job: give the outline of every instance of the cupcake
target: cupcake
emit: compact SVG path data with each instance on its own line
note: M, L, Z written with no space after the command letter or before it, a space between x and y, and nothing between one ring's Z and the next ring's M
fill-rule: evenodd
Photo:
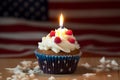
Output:
M35 54L38 60L40 68L44 73L51 74L68 74L73 73L76 69L78 63L81 55L80 48L80 47L76 39L73 35L73 34L72 30L65 28L59 28L55 30L52 30L47 36L43 37L41 42L38 42L38 48L35 52Z

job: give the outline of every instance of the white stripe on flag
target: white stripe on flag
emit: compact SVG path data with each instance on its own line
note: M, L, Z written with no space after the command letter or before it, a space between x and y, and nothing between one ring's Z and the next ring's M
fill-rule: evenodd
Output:
M3 38L9 39L20 40L34 40L38 39L38 40L42 38L42 37L47 35L47 33L41 32L13 32L7 33L8 32L4 33L0 33L0 37Z
M84 46L82 49L93 50L108 50L109 49L110 50L115 49L119 49L120 47L114 47L108 46L110 47L105 47L101 46L103 47L100 46L100 47L89 44L89 45Z
M113 2L118 1L116 2L120 1L120 0L48 0L48 2L104 2L109 1L107 2L115 1Z
M16 33L9 32L11 33L1 33L0 36L2 38L8 39L21 40L38 40L44 36L48 35L46 34L48 33L38 32L17 32L19 33L15 32ZM77 39L82 41L83 39L83 41L86 40L92 40L90 39L95 40L103 42L119 42L120 40L120 38L118 37L114 37L101 35L93 34L84 34L86 35L82 35L76 36Z
M9 50L20 51L27 49L35 49L37 47L34 45L28 45L16 44L0 44L0 48L3 49Z

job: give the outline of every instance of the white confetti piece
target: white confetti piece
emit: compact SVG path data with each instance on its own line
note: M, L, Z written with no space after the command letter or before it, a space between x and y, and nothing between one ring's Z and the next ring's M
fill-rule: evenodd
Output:
M90 68L92 66L90 65L86 62L87 63L83 64L80 65L86 68Z
M32 79L35 80L40 80L38 79Z
M118 66L118 63L114 60L112 60L111 63L111 65L116 66Z
M108 74L107 77L112 77L112 75Z
M75 78L73 79L71 80L78 80Z
M103 57L99 60L100 64L98 65L96 65L98 66L91 69L97 72L105 71L116 70L120 70L120 65L116 62L118 61L107 59L104 57Z
M37 62L27 61L23 61L19 63L21 64L16 66L17 67L11 68L4 68L9 71L13 74L11 77L7 77L6 80L32 80L30 79L35 80L40 80L36 78L37 79L32 79L36 77L35 76L36 73L43 74L43 73L42 69L41 71ZM32 66L32 67L31 68L31 66Z
M100 59L100 63L104 64L105 62L105 57L103 57Z
M94 76L97 74L93 73L86 73L81 76L87 77Z
M0 76L0 79L2 79L2 76Z
M56 80L54 76L52 76L47 79L49 80Z
M29 78L35 78L34 72L33 74L28 75L31 77Z

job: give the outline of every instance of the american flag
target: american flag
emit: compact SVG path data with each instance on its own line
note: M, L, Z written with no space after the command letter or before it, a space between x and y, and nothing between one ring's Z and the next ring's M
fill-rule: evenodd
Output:
M77 39L79 43L84 56L120 56L120 1L118 0L0 0L0 57L34 57L34 50L37 49L38 43L41 39L43 36L47 35L50 31L59 28L58 17L62 11L65 18L64 27L68 28L73 30L74 35Z

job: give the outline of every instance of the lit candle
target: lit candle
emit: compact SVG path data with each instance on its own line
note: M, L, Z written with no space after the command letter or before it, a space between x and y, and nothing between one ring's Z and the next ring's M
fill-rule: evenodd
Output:
M59 37L63 37L62 36L64 32L63 24L64 18L62 14L62 12L59 17L59 26L60 26L56 32L56 33Z
M63 26L64 18L62 14L61 13L59 20L59 25L61 29Z

